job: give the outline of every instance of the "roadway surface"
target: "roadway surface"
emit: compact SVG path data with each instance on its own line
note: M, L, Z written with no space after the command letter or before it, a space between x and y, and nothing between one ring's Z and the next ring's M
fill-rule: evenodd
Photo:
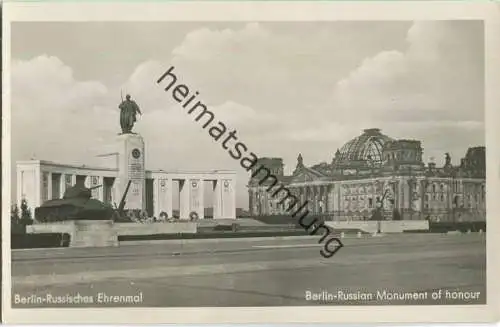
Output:
M286 306L314 305L453 304L484 304L486 300L486 235L474 233L458 235L434 234L405 234L343 238L344 247L328 260L319 255L323 245L318 245L318 237L253 240L244 239L222 240L170 241L159 244L143 244L125 245L115 248L74 249L70 248L52 249L12 250L13 307L110 306L146 306L150 307L203 306ZM16 304L15 298L43 298L69 295L91 296L93 303L67 304L42 303ZM392 292L427 292L427 299L413 300L383 299L375 295L382 291ZM98 303L99 292L108 296L123 295L136 295L139 303ZM457 296L456 292L473 292L480 297L474 299L444 299L444 295ZM431 293L440 289L444 292L442 300L431 300ZM317 300L307 300L307 291L317 295ZM347 299L346 294L364 296L358 300ZM366 294L373 294L371 300Z

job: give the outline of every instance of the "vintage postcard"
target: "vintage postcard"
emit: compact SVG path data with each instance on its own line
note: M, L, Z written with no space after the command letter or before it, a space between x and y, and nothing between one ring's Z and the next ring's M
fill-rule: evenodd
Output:
M269 323L493 322L499 320L499 241L500 189L499 72L500 34L499 6L491 3L393 2L324 2L157 1L153 2L8 2L4 4L3 40L2 180L3 316L6 323Z

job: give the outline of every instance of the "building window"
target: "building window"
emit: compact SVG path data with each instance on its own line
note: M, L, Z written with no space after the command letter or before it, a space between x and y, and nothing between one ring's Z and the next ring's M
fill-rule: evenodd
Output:
M370 208L374 207L373 206L373 199L372 198L368 198L369 209Z
M442 201L446 200L444 198L444 194L441 194L441 201Z
M432 186L432 192L435 193L436 191L436 186L434 183Z

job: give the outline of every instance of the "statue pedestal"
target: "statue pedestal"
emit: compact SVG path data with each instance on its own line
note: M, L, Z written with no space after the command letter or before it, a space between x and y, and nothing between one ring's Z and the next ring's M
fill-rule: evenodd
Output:
M118 136L117 144L118 164L118 176L116 182L116 204L118 205L126 189L129 179L131 184L126 197L125 209L137 209L146 210L145 173L145 146L143 138L138 134L122 134Z

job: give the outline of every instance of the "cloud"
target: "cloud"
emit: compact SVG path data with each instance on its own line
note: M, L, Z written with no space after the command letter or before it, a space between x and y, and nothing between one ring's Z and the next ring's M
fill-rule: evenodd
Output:
M407 48L403 51L385 51L363 61L360 66L343 79L339 81L333 91L333 96L330 103L333 109L332 116L339 112L339 119L346 120L359 114L376 122L388 120L395 121L405 121L410 117L425 122L431 120L456 121L467 120L484 121L483 78L484 64L483 59L481 25L476 22L445 22L415 22L407 33Z
M320 27L305 35L296 30L292 33L282 33L271 24L250 23L239 29L201 29L191 32L173 52L173 61L185 79L206 96L209 102L220 103L230 98L234 101L253 108L260 115L271 112L275 115L271 128L263 128L260 135L278 142L310 141L344 143L349 139L342 139L347 135L359 135L361 128L389 126L391 132L404 132L407 138L416 138L424 128L430 135L433 129L443 126L454 135L462 132L460 122L474 122L481 127L484 119L483 80L484 75L482 22L474 21L423 21L410 24L401 47L388 47L372 33L369 40L363 38L362 33L356 34L356 27L324 28ZM380 42L379 50L366 57L374 49L373 42ZM457 122L455 131L446 127L449 122ZM349 32L344 39L340 34L342 28ZM407 120L421 124L404 125ZM465 152L468 143L464 143L461 152ZM483 133L478 126L473 133ZM426 138L425 142L433 143L434 139ZM275 152L288 152L282 147Z
M107 87L96 81L76 81L70 68L66 66L57 58L43 55L27 61L13 61L11 66L12 76L12 111L12 151L13 158L24 159L34 156L42 158L66 159L73 156L77 161L87 155L88 145L98 141L115 115L102 107L107 91Z
M227 29L203 28L193 31L187 35L181 44L174 49L172 61L182 76L194 89L199 90L210 103L222 103L230 98L234 101L255 108L261 113L265 111L282 114L312 108L324 102L325 97L339 78L353 68L356 62L362 59L367 50L373 48L373 44L365 37L358 36L355 29L351 29L351 36L356 37L359 42L353 45L349 35L328 26L316 25L307 22L298 24L287 24L287 29L280 29L280 24L249 23L240 28Z

